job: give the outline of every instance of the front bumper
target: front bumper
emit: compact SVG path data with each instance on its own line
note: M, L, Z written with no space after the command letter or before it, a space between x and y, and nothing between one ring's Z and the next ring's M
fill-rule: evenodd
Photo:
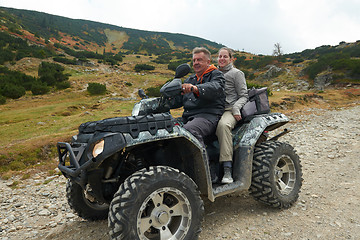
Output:
M80 166L79 161L85 149L87 144L82 144L80 143L72 146L68 143L62 142L58 142L57 145L59 160L59 162L58 167L65 177L70 178L75 180L79 180L85 176L81 177L82 172L87 169L92 167L95 163L95 159L86 162Z

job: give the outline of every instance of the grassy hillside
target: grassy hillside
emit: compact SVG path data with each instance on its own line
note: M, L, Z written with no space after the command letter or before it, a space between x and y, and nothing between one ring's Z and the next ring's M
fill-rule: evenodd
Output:
M0 7L1 28L13 33L30 35L26 38L30 38L40 44L43 44L49 40L55 43L59 43L77 49L96 51L100 53L104 51L116 53L120 51L124 52L129 51L133 53L139 53L158 54L165 53L171 50L190 49L200 45L208 47L210 49L217 49L223 46L211 41L196 37L182 34L174 34L170 33L145 31L127 28L85 20L72 19L39 12Z

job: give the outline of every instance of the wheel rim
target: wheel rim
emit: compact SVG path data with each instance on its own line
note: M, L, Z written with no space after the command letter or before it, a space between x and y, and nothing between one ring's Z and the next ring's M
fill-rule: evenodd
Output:
M296 174L294 162L292 160L289 155L282 155L278 160L276 164L275 173L275 177L276 185L278 189L281 194L288 195L294 188L296 180Z
M145 239L162 240L166 239L177 240L184 239L189 229L191 221L191 206L189 200L182 192L177 189L169 187L164 188L160 188L149 195L142 204L139 210L137 218L137 229L140 239Z

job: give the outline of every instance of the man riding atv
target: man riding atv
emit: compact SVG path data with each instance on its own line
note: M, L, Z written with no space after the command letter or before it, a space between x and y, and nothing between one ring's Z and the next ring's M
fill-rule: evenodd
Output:
M222 113L204 111L207 115L198 115L194 109L195 103L207 110L207 104L201 101L202 95L208 94L206 86L213 81L202 83L200 77L198 85L191 76L187 81L194 86L182 84L181 79L189 73L189 65L181 65L176 70L175 79L163 86L160 98L144 98L134 105L132 116L111 118L98 121L84 123L80 125L78 134L72 137L71 143L58 142L59 168L68 179L66 194L70 206L80 217L90 220L108 219L111 239L136 240L175 239L193 240L198 238L204 213L203 198L207 197L211 202L220 196L249 190L251 195L257 200L277 208L288 208L297 200L302 182L302 175L299 157L289 144L277 141L287 130L269 139L269 132L286 124L289 120L284 114L256 112L233 129L233 174L234 182L224 185L211 183L209 162L214 156L218 156L219 150L217 140L209 141L206 146L188 130L184 128L182 122L172 117L169 111L169 105L174 107L177 99L187 99L184 113L185 120L191 123L191 116L211 118ZM262 104L256 104L266 91L255 89L253 94L249 93L250 105L260 109ZM215 70L208 73L204 72L203 79L209 74L223 75ZM220 90L212 98L220 98L222 94ZM222 109L220 100L215 108ZM214 85L221 86L221 81L217 80ZM199 130L205 126L197 125ZM186 110L193 113L187 115Z

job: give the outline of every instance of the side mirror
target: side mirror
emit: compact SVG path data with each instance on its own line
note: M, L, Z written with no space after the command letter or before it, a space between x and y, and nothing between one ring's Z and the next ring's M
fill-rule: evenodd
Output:
M138 95L143 99L149 98L148 97L143 90L144 89L139 89L138 91Z
M190 64L185 63L180 65L176 68L175 73L175 78L181 78L185 76L189 73L191 69L189 65Z

